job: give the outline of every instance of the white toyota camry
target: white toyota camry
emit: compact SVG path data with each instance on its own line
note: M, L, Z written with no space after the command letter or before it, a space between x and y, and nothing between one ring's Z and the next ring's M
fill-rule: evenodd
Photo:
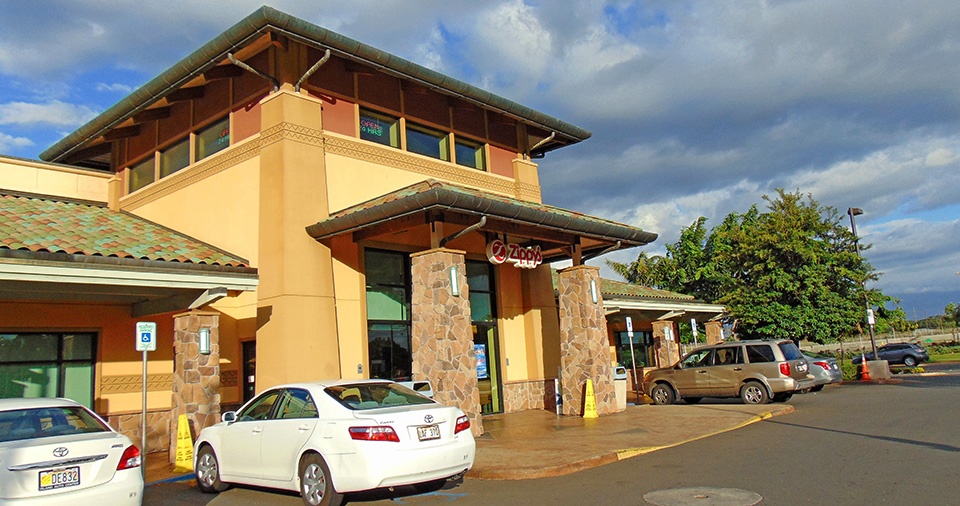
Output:
M76 402L64 399L37 398L33 399L0 399L0 504L26 506L64 505L68 504L141 505L144 484L142 476L140 450L125 436L116 432L97 415Z
M387 487L432 482L461 475L472 467L475 456L475 442L468 418L460 409L442 405L400 384L383 380L335 380L324 382L284 385L265 391L234 412L222 414L222 422L202 430L195 444L194 467L199 490L209 493L224 491L230 483L236 483L298 491L306 505L340 505L344 493Z

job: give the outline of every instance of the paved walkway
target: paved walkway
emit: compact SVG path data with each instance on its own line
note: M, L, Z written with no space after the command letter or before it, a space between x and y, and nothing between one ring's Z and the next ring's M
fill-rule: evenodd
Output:
M699 405L673 405L669 406L629 405L624 412L592 419L570 416L559 416L547 411L528 411L483 417L485 433L477 439L476 463L467 476L480 479L510 480L558 476L598 466L732 430L769 417L792 412L794 408L788 404L771 404L760 406L703 403ZM150 484L192 479L192 473L175 473L165 453L152 453L146 456L146 482Z

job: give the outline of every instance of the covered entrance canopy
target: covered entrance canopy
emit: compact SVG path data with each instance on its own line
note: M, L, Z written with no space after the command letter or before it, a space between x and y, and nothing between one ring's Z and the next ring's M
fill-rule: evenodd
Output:
M257 271L247 265L247 261L180 233L125 212L112 211L101 203L19 193L0 190L0 301L75 302L120 304L129 305L132 317L197 308L234 292L254 290L258 282Z
M639 246L652 242L658 235L638 228L552 206L521 200L435 180L426 180L341 211L307 228L307 232L318 241L352 232L354 242L427 224L431 226L430 248L441 247L464 233L476 230L534 242L541 247L544 262L572 259L576 266L588 258L609 250Z

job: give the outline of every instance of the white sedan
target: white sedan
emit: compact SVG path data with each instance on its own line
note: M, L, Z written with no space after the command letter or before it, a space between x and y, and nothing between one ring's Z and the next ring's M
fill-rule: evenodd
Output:
M103 419L76 402L64 399L35 398L31 399L0 399L0 504L19 506L63 505L68 504L141 505L144 485L142 476L140 450L125 436L114 431Z
M399 384L383 380L333 380L335 381L285 385L267 390L236 411L222 414L222 422L202 430L195 444L194 468L199 489L208 493L224 491L230 482L297 491L308 506L341 504L344 493L437 481L461 475L472 467L475 456L475 442L468 418L460 409L442 405Z

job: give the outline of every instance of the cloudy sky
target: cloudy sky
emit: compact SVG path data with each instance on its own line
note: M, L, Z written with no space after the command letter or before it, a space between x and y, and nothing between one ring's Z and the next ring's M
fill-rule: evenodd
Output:
M824 205L864 209L856 224L864 242L873 244L866 257L883 274L878 285L887 294L900 298L909 318L940 314L947 302L960 302L960 51L960 3L955 0L879 1L680 1L518 0L477 2L365 0L345 2L275 0L270 6L460 79L594 132L586 142L548 154L539 164L545 203L628 222L661 235L647 251L656 255L701 214L712 227L731 211L743 212L779 187L809 193ZM36 0L0 2L0 154L31 158L257 8L260 2ZM637 249L607 256L621 262L635 259Z

